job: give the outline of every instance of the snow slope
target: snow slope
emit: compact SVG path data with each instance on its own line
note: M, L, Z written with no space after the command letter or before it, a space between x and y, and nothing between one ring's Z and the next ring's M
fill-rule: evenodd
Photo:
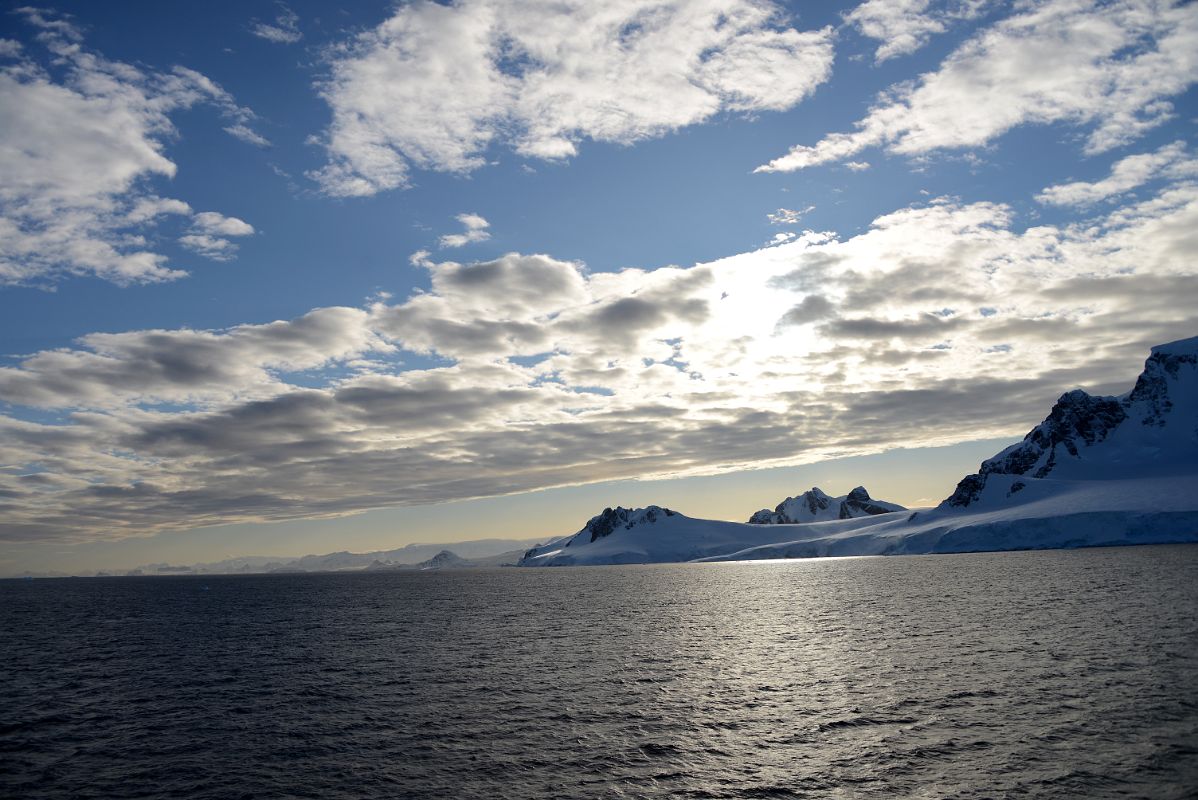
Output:
M831 556L937 553L1198 541L1198 341L1197 337L1154 348L1133 390L1119 397L1096 397L1077 389L1061 396L1046 419L1017 444L982 463L978 473L964 477L951 496L934 509L902 511L843 518L831 514L834 499L816 490L784 502L774 513L781 516L787 503L799 507L786 512L815 518L803 523L750 524L694 519L654 506L642 510L607 509L576 534L526 552L522 566L762 559Z
M786 536L778 530L802 526L763 525L691 518L656 505L640 509L609 508L592 519L577 533L528 550L519 566L548 566L671 562L695 560L780 541Z

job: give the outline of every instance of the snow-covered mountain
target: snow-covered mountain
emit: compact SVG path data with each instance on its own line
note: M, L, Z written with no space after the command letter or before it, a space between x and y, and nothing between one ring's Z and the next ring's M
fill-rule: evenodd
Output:
M833 499L817 489L786 501L774 512L757 512L752 524L693 519L666 509L607 509L575 534L527 551L522 566L933 553L1198 541L1198 341L1197 337L1155 347L1132 391L1117 397L1096 397L1078 389L1062 395L1045 420L1018 443L982 463L978 473L964 477L950 496L936 508L841 517ZM799 524L773 520L772 514L782 515L787 502L798 507L786 513L810 516Z
M544 566L642 563L688 561L726 553L746 547L779 541L778 527L692 518L657 505L639 509L608 508L590 520L576 533L527 550L519 566Z
M1134 389L1121 396L1094 396L1077 389L1060 396L1047 418L1021 441L982 463L978 473L966 476L943 504L961 508L1001 502L1038 480L1104 480L1192 474L1198 471L1198 337L1153 348Z
M817 486L795 497L788 497L776 506L774 510L762 509L754 513L748 520L749 524L792 524L855 518L906 510L905 506L872 499L864 486L858 486L845 496L830 497Z
M386 560L376 559L364 568L367 571L375 572L379 571L459 569L473 567L474 563L470 560L464 559L449 550L442 550L426 561L411 564Z

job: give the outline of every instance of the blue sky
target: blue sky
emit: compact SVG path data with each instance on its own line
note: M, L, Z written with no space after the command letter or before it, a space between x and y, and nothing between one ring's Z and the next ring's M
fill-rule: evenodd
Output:
M378 547L467 537L470 519L486 514L531 537L568 532L606 504L678 500L684 512L739 518L816 483L835 493L851 489L850 463L877 496L911 504L937 501L978 458L1029 429L1066 388L1125 391L1151 344L1194 334L1198 162L1193 157L1198 9L1143 1L772 3L744 0L557 5L493 2L447 4L60 4L36 10L9 3L0 19L0 219L0 503L0 572L203 557Z

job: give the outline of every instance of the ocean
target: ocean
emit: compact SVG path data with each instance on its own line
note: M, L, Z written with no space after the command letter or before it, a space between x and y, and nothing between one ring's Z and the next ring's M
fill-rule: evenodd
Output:
M17 798L588 798L633 797L756 798L1194 797L1198 792L1198 545L801 561L357 574L64 579L0 582L0 796Z

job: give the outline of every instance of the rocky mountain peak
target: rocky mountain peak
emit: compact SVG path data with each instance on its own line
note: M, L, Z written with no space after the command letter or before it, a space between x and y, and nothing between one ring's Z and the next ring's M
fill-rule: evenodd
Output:
M586 541L591 542L609 535L617 529L631 529L640 524L653 524L658 518L674 516L677 512L655 505L639 509L634 509L621 507L605 508L602 513L591 518L580 532Z
M1094 451L1128 425L1151 428L1165 428L1177 402L1198 377L1198 337L1154 347L1132 391L1121 397L1095 396L1077 388L1060 396L1045 420L1030 431L1023 440L982 463L978 472L962 478L953 494L943 502L942 506L967 507L979 499L990 475L1017 475L1040 479L1053 476L1064 462L1078 463L1099 458ZM1139 450L1146 454L1160 451L1145 441ZM1119 461L1126 464L1126 454Z
M852 518L900 510L904 510L902 506L873 500L865 488L859 485L847 495L839 497L831 497L817 486L795 497L788 497L772 510L766 509L758 510L747 520L751 524L789 524Z

